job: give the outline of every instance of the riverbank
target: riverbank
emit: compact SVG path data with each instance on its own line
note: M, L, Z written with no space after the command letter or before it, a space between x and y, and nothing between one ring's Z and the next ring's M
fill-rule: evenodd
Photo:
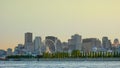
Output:
M120 61L120 58L58 58L60 59L56 58L38 58L40 59L36 58L27 58L29 59L25 58L22 58L18 59L8 59L5 61Z

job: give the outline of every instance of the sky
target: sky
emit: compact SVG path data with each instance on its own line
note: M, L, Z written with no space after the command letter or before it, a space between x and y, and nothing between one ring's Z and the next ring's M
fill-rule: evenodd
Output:
M63 41L67 41L68 38L70 38L70 36L77 33L78 34L82 35L82 38L89 38L93 37L101 39L104 36L108 36L109 38L113 42L114 39L116 38L120 39L120 0L0 0L0 49L14 48L17 44L21 43L24 44L24 33L28 32L32 32L34 37L37 36L41 36L44 41L45 36L52 35L50 36L55 36L62 40Z

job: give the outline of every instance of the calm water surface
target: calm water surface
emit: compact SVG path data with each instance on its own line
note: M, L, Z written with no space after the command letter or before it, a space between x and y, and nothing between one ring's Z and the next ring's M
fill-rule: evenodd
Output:
M120 61L0 61L0 68L120 68Z

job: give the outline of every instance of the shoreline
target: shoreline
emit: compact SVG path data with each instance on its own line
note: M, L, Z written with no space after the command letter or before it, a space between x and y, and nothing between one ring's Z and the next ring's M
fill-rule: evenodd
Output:
M36 58L27 58L29 59L23 58L19 58L21 59L8 59L4 61L120 61L120 58L58 58L60 59L56 58L38 58L40 59Z

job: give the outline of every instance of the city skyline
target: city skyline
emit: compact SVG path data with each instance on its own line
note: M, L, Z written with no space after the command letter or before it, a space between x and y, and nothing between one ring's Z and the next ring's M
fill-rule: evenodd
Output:
M119 24L120 26L120 7L119 9L120 3L119 5L120 1L118 0L84 0L68 0L64 1L62 0L58 1L54 0L51 1L47 0L22 0L18 1L14 0L1 0L0 3L0 10L1 8L0 15L0 32L0 48L5 50L9 47L13 49L16 45L20 43L24 43L24 33L26 32L30 32L34 33L34 36L33 36L35 39L35 36L41 36L43 40L45 37L46 36L55 36L62 40L63 41L67 41L70 37L70 36L74 34L78 34L82 35L83 38L98 38L101 40L103 36L107 36L113 42L115 38L116 38L120 39Z
M83 43L83 40L88 39L96 39L100 40L101 43L104 41L102 41L104 37L108 39L108 41L109 39L112 46L114 45L115 47L114 43L118 45L119 45L119 39L117 38L114 39L114 41L110 41L112 40L107 36L103 36L102 39L95 37L91 37L83 38L83 36L79 34L72 34L68 39L67 37L67 41L64 41L60 39L60 37L54 36L49 35L44 37L44 38L40 36L34 36L34 33L29 32L25 32L27 33L24 33L24 37L23 41L24 39L23 43L18 42L13 48L12 47L8 47L5 49L3 50L6 50L10 48L11 48L14 50L16 46L20 45L19 44L23 46L25 46L27 43L28 41L28 45L31 45L31 43L33 47L34 43L35 40L38 42L36 43L40 42L38 43L42 42L41 43L45 42L46 38L48 37L52 37L59 38L58 40L62 42L60 43L65 43L63 42L68 43L69 43L69 39L70 41L72 37L73 39L74 35L77 39L76 35L79 36L80 36L81 42L77 41L79 42L77 43ZM41 40L37 41L39 39L36 40L36 38L39 38ZM28 34L28 35L27 36L27 34ZM82 44L82 45L83 45L84 44ZM103 44L101 44L101 45L102 45ZM38 46L37 45L37 47L38 47ZM29 49L29 48L28 47L28 49ZM31 50L31 49L30 48L30 50Z
M44 40L41 40L43 39L39 36L35 36L37 37L33 38L33 33L29 32L25 32L27 33L24 33L24 43L18 43L14 48L13 50L11 47L6 48L8 49L6 50L8 51L1 49L0 54L1 52L0 56L4 56L19 55L30 55L34 56L41 55L45 55L45 53L47 54L62 53L71 53L72 55L72 52L76 51L76 50L82 53L94 53L92 52L99 53L103 52L114 53L115 55L115 52L118 53L120 52L120 46L119 39L115 38L113 44L110 39L108 39L110 38L105 36L101 38L103 39L101 40L98 39L100 38L82 38L82 36L78 34L74 34L70 36L72 37L67 39L69 40L65 42L62 42L58 37L52 36L46 36Z

